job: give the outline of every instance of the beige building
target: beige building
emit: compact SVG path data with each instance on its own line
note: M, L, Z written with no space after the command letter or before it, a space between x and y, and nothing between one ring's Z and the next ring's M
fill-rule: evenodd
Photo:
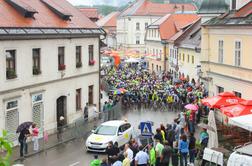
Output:
M251 99L252 97L251 91L252 87L252 69L251 56L252 30L252 24L251 20L252 16L252 2L250 2L238 10L233 11L228 14L212 19L207 22L203 24L202 31L202 54L201 58L202 68L202 77L208 81L209 89L209 95L211 96L224 91L233 91L236 95L246 99Z
M145 43L145 52L149 65L149 70L152 71L159 72L166 71L170 70L172 72L177 64L177 49L174 44L174 43L179 36L183 33L185 27L189 26L191 24L196 20L199 18L196 14L167 14L149 26L148 27L146 32Z
M201 21L199 18L198 20L186 29L180 37L176 40L175 45L178 49L178 71L177 71L179 78L185 78L189 80L195 79L193 80L198 81L199 77L198 73L201 66L200 63L200 55L201 47L200 49L201 43Z

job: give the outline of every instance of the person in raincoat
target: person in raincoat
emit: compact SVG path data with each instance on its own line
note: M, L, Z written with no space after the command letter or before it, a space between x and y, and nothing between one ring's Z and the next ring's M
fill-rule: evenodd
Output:
M149 160L150 166L155 166L156 162L156 155L155 148L151 145L153 144L149 144L149 158L150 162Z
M91 161L90 166L100 166L101 164L101 160L98 159L98 155L94 155L94 159L95 160Z

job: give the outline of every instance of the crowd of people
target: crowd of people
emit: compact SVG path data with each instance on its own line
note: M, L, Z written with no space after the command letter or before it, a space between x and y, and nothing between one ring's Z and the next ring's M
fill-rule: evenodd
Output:
M142 108L150 110L173 111L178 113L178 117L174 119L172 123L164 125L162 123L153 135L153 143L149 144L144 148L141 143L133 139L128 143L121 152L117 144L109 143L106 152L108 156L101 161L96 157L95 161L98 165L93 164L92 166L158 166L181 166L194 165L196 156L202 157L203 150L207 146L209 137L206 129L203 127L197 137L195 133L195 127L201 120L202 114L207 115L207 111L201 104L200 100L208 95L203 84L196 83L194 79L190 81L182 78L176 80L171 77L169 73L152 73L138 66L128 64L113 68L106 71L107 75L104 80L115 90L110 92L110 99L116 99L120 98L125 109L140 109ZM183 108L187 104L192 104L197 106L198 110L190 110ZM122 93L115 91L119 89L125 89Z

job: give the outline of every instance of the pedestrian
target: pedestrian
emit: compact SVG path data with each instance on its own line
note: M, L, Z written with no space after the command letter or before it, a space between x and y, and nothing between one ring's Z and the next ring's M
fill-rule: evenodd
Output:
M156 164L156 154L155 149L152 144L150 144L148 145L149 155L149 162L150 166L155 166Z
M109 166L107 160L107 158L103 158L101 164L101 166Z
M131 161L128 156L128 153L126 152L124 152L124 159L122 165L123 166L131 166Z
M102 109L103 113L103 119L104 123L106 121L108 121L108 103L109 102L105 101L103 107L103 111Z
M161 166L161 158L162 152L164 148L164 147L160 142L160 140L156 140L156 144L155 148L156 154L156 166Z
M147 153L143 151L143 147L141 144L139 147L139 151L136 155L135 160L135 166L147 166L147 165L149 161L149 157Z
M65 124L64 117L62 116L60 116L57 129L58 130L57 134L57 138L60 143L63 139L62 136L64 124Z
M33 149L34 151L38 151L39 149L38 134L39 136L39 129L37 128L35 123L33 123L32 126L32 133L33 139L32 137L33 141L34 145L33 143Z
M24 152L26 156L28 153L28 148L27 139L30 135L30 133L29 129L25 128L22 130L21 129L20 136L19 134L18 140L20 144L20 157L24 157Z
M171 155L172 157L172 147L170 146L169 145L168 141L165 141L164 144L164 148L163 148L160 160L161 160L161 165L164 166L169 166Z
M180 166L187 166L187 157L189 150L189 146L188 144L186 135L182 135L180 139L178 147L180 155Z
M117 158L117 160L111 165L114 166L122 166L123 164L124 157L123 154L120 154Z
M178 152L179 152L178 148L178 144L177 140L174 144L173 148L172 157L172 166L178 166L179 164L179 157Z
M190 164L194 164L196 152L196 145L195 147L196 142L196 138L194 137L194 133L190 133L189 142L189 158Z
M156 135L155 133L154 138L155 140L159 140L160 143L164 142L163 141L163 135L162 137L161 129L159 128L156 129Z
M101 166L101 162L102 164L101 160L98 159L98 155L94 155L94 160L91 161L90 166Z
M84 113L83 111L84 115L84 121L88 121L88 113L89 115L88 110L88 105L90 104L86 103L86 106L84 108Z
M114 157L116 153L115 152L113 147L113 143L111 140L108 144L107 149L106 147L106 152L108 160L108 164L112 164L114 161Z
M126 154L127 152L127 159L128 157L131 163L133 160L133 155L134 155L132 150L130 148L129 144L125 144L124 151Z

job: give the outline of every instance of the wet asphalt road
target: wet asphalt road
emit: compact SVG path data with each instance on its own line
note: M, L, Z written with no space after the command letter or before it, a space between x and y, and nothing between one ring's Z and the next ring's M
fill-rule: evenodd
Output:
M81 139L75 140L71 142L63 144L47 151L30 157L25 159L22 163L26 166L82 166L89 166L90 161L94 158L93 157L94 153L87 153L84 146L86 137ZM121 119L126 119L133 125L136 130L138 130L138 126L141 121L153 121L154 125L153 129L154 129L160 125L160 123L167 124L167 123L171 123L178 113L170 112L153 111L147 110L142 110L131 110L121 114ZM103 154L99 154L99 158L101 159L106 156Z

